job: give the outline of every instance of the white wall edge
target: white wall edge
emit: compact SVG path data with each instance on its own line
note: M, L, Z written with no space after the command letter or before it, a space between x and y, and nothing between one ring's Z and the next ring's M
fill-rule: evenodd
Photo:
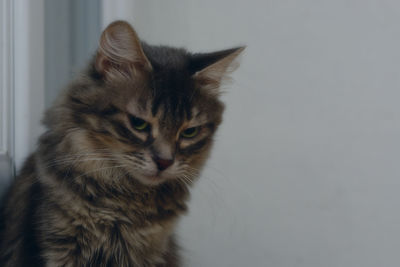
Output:
M13 129L13 78L13 32L13 6L14 2L11 0L5 0L0 3L1 17L0 15L1 20L0 39L1 43L0 60L0 112L0 127L0 174L0 183L6 183L12 177L14 172L13 161L14 150Z
M15 134L14 140L15 146L15 161L16 169L18 170L29 153L35 149L37 137L43 132L43 128L40 123L41 118L45 107L44 58L44 49L45 45L44 32L44 0L37 0L33 1L27 0L14 0L14 72L15 80L14 84L15 88L15 103L14 108L15 124L14 128Z

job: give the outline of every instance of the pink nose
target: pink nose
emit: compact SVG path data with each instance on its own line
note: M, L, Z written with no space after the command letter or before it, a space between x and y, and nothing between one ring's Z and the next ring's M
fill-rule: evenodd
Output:
M156 157L153 158L153 159L157 166L160 171L162 171L166 169L173 164L174 160L172 159L164 159Z

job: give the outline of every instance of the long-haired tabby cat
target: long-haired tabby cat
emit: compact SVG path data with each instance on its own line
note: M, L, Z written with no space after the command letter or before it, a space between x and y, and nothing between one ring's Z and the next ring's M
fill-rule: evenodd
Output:
M19 175L6 195L2 206L0 222L0 266L39 266L56 267L65 266L180 266L173 232L178 218L187 208L188 189L207 158L212 144L213 135L221 122L223 105L218 98L220 84L232 67L235 60L244 48L235 48L207 54L192 54L184 50L162 46L151 46L141 42L130 25L122 21L117 21L108 26L102 34L96 55L85 72L69 86L45 115L44 123L48 130L40 138L37 150L27 160Z

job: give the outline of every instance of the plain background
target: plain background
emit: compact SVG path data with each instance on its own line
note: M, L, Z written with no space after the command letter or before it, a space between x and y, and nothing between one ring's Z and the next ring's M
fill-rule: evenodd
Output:
M234 82L226 87L223 98L227 105L224 122L218 134L214 151L201 178L194 188L189 213L180 223L179 234L187 266L202 267L206 266L337 267L400 267L400 215L398 205L400 198L400 120L400 2L392 0L279 0L253 1L221 0L118 1L102 0L104 24L115 18L124 18L132 22L140 37L151 44L166 44L185 47L192 51L203 52L240 45L247 45L240 68L233 74ZM29 79L48 85L48 83L33 76ZM115 16L108 16L110 8L115 8ZM28 142L33 147L36 131ZM30 89L34 97L38 89L34 86ZM27 46L28 41L17 44ZM20 143L21 151L27 147ZM38 15L33 22L41 21Z
M207 1L137 1L133 21L140 36L151 43L184 46L194 51L208 51L244 44L248 46L242 58L241 66L234 75L235 82L225 90L224 100L227 104L224 124L219 132L214 153L202 178L195 188L189 216L182 221L180 235L184 245L189 266L254 266L355 267L400 266L400 215L399 210L400 192L400 50L400 5L398 1L376 0L360 1L356 0L304 1L287 0L261 1Z

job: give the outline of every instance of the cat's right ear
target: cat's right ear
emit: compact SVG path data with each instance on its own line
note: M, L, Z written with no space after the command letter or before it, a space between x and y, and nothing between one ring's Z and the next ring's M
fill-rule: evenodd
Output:
M229 74L233 72L238 66L237 57L242 53L245 48L244 46L205 54L201 53L192 55L190 63L191 71L193 74L192 76L198 86L212 95L216 95L216 96L220 94L220 87L222 82L229 79Z
M152 68L151 64L144 53L139 39L136 33L129 23L122 21L115 21L108 26L103 32L101 36L95 62L95 67L97 71L106 77L117 73L130 76L142 72L150 72Z

